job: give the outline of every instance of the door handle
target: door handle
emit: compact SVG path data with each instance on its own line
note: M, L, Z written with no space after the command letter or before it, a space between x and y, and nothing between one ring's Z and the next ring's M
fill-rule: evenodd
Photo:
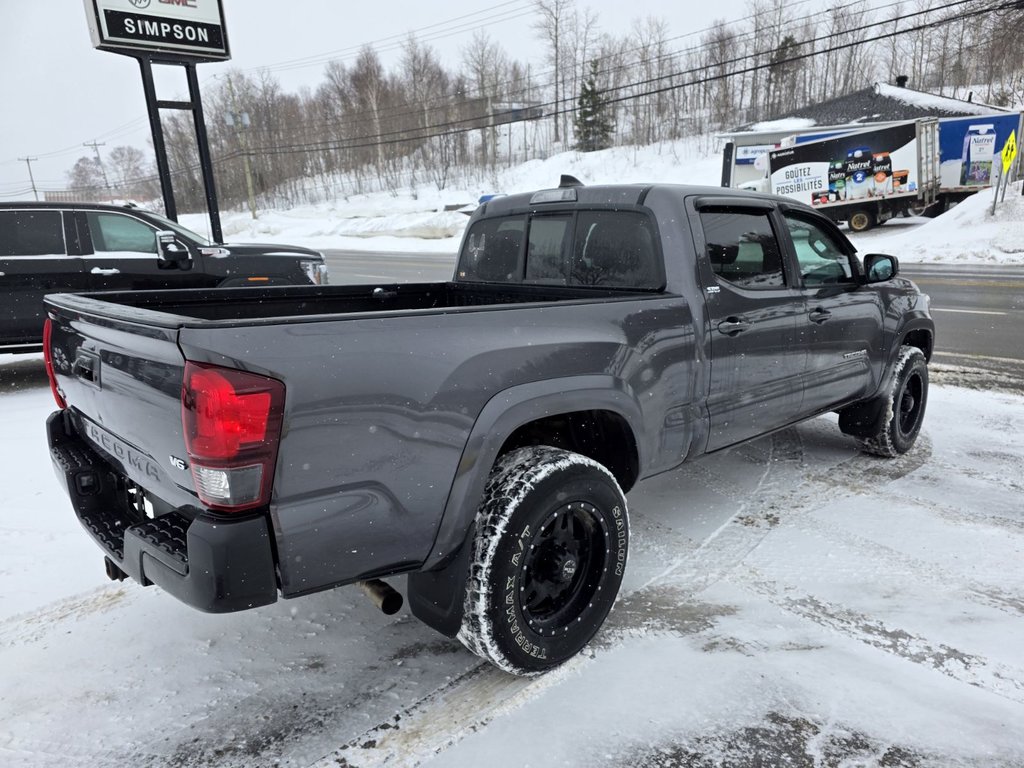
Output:
M832 313L826 310L818 308L809 313L809 319L813 322L820 324L828 320L832 317Z
M752 327L752 323L742 318L730 317L718 324L718 330L725 335L734 336L747 330Z
M107 269L96 267L91 268L91 274L96 275L108 276L120 274L120 270L116 268Z

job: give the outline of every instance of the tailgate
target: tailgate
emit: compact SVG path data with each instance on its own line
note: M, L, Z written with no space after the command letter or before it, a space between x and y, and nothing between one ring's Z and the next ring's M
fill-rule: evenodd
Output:
M181 416L181 392L185 360L177 344L178 329L173 323L153 324L115 318L120 307L111 304L105 316L81 312L63 305L59 298L48 300L51 328L50 347L57 386L68 404L68 416L79 435L131 481L173 507L198 504L188 466Z

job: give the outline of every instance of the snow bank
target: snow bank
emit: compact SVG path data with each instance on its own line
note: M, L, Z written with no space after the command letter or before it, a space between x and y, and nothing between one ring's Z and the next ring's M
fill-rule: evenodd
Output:
M993 190L979 192L935 219L927 220L919 226L898 226L898 230L889 231L891 224L858 236L851 233L851 238L862 252L878 251L895 254L904 262L919 262L1009 264L1024 264L1024 198L1021 194L1021 183L1017 182L1007 190L1004 201L998 204L992 214ZM910 223L894 220L892 224Z

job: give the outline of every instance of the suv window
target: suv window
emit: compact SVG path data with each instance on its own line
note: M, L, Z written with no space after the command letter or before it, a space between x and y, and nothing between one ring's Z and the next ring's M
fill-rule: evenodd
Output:
M549 284L632 289L659 289L665 284L653 226L645 214L628 211L581 211L574 216L568 213L535 215L528 219L522 216L487 219L476 222L470 229L459 261L458 276L461 280L536 284ZM524 234L527 239L525 254L522 245Z
M155 231L152 227L134 218L116 213L88 212L86 214L95 252L111 252L126 251L157 254Z
M785 280L780 249L767 212L727 210L702 210L700 217L707 247L707 256L716 275L722 280L744 289L767 289L785 287Z
M814 223L786 214L785 218L795 249L804 286L817 286L829 284L854 283L855 279L849 257L830 234Z
M43 210L15 210L13 211L0 211L0 257L37 256L66 256L62 217L61 211Z

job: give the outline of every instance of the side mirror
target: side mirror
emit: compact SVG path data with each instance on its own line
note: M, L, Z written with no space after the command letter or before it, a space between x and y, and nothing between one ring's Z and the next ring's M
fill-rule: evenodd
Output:
M177 239L176 234L172 231L165 230L156 232L159 266L164 269L177 269L187 270L191 268L191 257L189 252Z
M865 256L864 266L867 283L875 283L887 281L895 277L899 274L899 264L897 258L893 256L884 254L869 254Z

